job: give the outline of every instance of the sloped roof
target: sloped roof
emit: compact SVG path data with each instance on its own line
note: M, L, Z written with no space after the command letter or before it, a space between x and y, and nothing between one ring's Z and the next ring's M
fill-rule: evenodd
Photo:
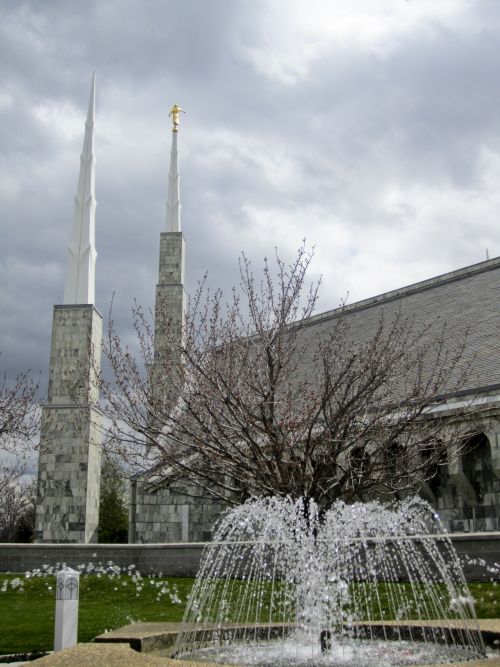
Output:
M471 392L478 389L486 391L500 387L500 257L479 263L333 310L313 316L308 322L308 336L327 331L342 313L348 320L350 328L349 333L355 343L368 340L375 330L382 314L388 319L399 311L412 319L417 331L434 322L438 328L446 324L446 340L461 342L467 334L464 363L472 362L472 369L463 388L463 392Z

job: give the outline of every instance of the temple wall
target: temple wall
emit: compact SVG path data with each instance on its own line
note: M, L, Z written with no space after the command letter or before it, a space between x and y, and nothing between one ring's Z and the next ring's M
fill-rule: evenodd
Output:
M135 543L188 542L209 541L212 536L212 532L215 521L228 506L219 500L201 499L195 496L199 491L196 486L177 483L167 488L155 487L139 480L132 484L130 516L130 530L129 541Z

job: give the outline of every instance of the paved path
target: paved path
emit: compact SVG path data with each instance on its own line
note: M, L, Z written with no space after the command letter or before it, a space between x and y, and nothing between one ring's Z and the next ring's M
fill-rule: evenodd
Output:
M148 654L136 652L126 644L100 644L92 643L90 644L79 644L74 647L57 652L27 663L22 663L27 667L31 666L36 667L168 667L199 667L200 663L163 658ZM202 667L222 667L219 665L211 665L205 662Z

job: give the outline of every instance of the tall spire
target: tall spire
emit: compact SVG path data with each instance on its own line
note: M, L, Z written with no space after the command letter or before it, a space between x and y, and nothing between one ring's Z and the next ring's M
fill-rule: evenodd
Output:
M95 210L96 206L95 193L94 123L95 111L95 72L92 79L87 119L85 125L85 133L83 147L80 162L80 170L77 191L75 198L75 215L69 247L68 270L64 296L64 304L95 304L95 263L97 255L95 247Z
M171 155L168 186L168 193L166 205L166 232L181 232L180 215L180 200L177 141L179 122L179 113L184 112L178 105L174 105L170 112L173 122Z

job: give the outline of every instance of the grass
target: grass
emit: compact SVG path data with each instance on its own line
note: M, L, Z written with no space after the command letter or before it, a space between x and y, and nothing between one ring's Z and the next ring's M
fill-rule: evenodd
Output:
M133 622L144 621L181 621L185 604L194 580L190 579L159 578L155 577L135 580L133 576L125 575L114 576L90 574L81 576L78 642L88 642L101 633ZM55 575L25 579L23 575L0 575L0 654L51 650L53 646L55 603ZM5 583L18 579L24 584L13 588L11 584L4 591Z
M469 589L475 601L476 611L478 618L500 618L500 586L496 582L492 583L469 583Z
M386 620L417 620L421 618L431 620L443 618L458 619L463 615L470 617L469 596L460 584L456 588L453 603L448 588L443 584L412 584L400 582L358 582L351 583L345 593L339 595L337 584L333 583L331 588L322 588L326 600L331 600L333 610L344 607L350 611L357 608L359 616L352 616L353 620L381 621ZM271 601L271 586L269 582L256 580L244 581L219 579L211 583L210 592L205 605L200 608L201 616L211 622L236 622L245 623L247 619L256 619L260 622L294 622L296 616L295 605L296 593L293 584L276 581L273 586L273 597ZM500 586L495 583L472 583L468 585L478 618L500 618ZM246 605L241 605L241 590L245 588ZM341 625L346 619L340 615L338 619ZM210 604L210 600L216 600L216 605Z
M96 635L132 622L145 621L180 621L194 580L189 578L182 579L150 577L138 578L134 575L122 574L82 574L80 580L81 584L79 614L79 642L90 642ZM50 650L53 643L55 600L55 576L32 577L25 579L24 575L0 575L0 654ZM500 586L493 583L470 583L469 589L476 602L476 611L479 618L500 618ZM384 584L379 584L379 597L383 603L387 593ZM240 585L239 581L234 590L236 596Z

